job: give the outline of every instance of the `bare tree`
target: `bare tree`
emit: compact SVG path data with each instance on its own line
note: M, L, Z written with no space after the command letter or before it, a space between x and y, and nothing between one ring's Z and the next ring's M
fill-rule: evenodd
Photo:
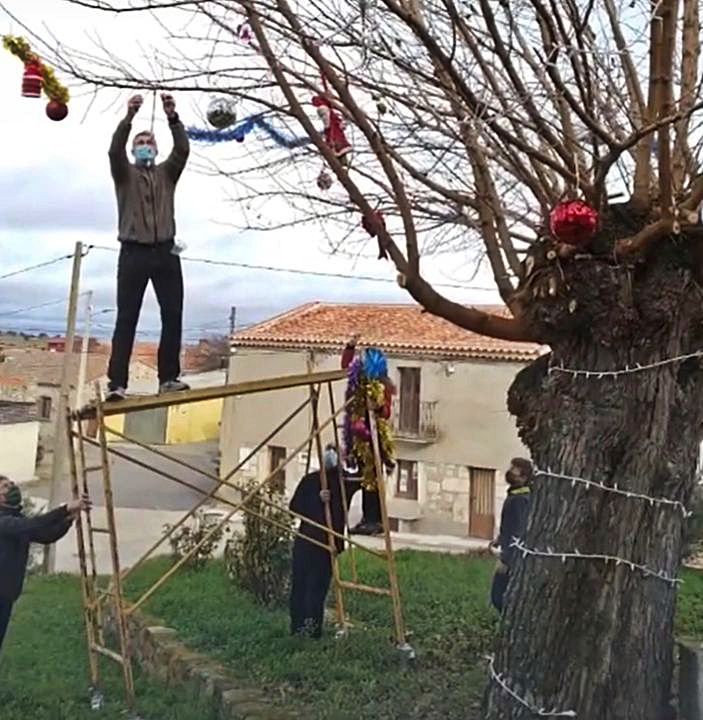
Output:
M703 310L700 205L703 198L703 176L699 174L701 82L698 0L360 0L242 0L119 2L72 0L76 4L112 12L147 10L161 22L176 17L169 55L161 54L161 73L148 78L113 58L58 49L60 68L99 87L157 86L237 95L245 107L291 121L313 144L292 153L271 149L249 167L216 169L234 180L240 208L285 198L297 223L313 215L366 224L396 268L400 285L425 309L471 331L499 338L548 344L552 351L516 376L507 403L539 469L520 566L513 575L484 708L488 720L524 720L542 714L604 720L658 720L665 715L671 689L674 611L687 504L693 491L703 412ZM467 247L486 258L511 316L494 315L450 301L423 278L422 257L430 252ZM311 112L310 94L326 94L345 117L355 143L350 168L327 145ZM577 247L550 231L550 211L562 201L579 198L599 213L597 233ZM321 158L334 176L337 188L325 194L279 168L318 168ZM251 31L251 42L242 42L241 23Z

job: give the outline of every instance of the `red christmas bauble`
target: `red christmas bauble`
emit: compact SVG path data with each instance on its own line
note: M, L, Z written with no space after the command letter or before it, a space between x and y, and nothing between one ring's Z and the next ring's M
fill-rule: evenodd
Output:
M598 214L596 210L583 201L577 200L572 200L557 204L550 213L550 230L553 236L561 242L573 245L583 245L591 239L597 229L598 221Z
M22 97L40 98L43 82L43 78L41 70L41 65L38 61L30 60L25 66L22 83Z
M62 121L68 114L68 109L67 105L56 100L51 100L46 107L46 113L49 118L54 121Z

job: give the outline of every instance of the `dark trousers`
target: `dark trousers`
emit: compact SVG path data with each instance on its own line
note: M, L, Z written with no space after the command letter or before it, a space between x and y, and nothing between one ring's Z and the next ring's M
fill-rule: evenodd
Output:
M1 650L9 623L12 611L13 605L12 601L0 598L0 648Z
M369 491L362 488L362 500L363 522L370 524L382 523L380 499L378 491Z
M296 537L293 548L292 565L292 576L290 598L290 610L291 634L308 634L314 638L321 638L325 603L331 580L332 570L329 552L300 538Z
M499 613L503 613L505 594L508 586L509 576L509 570L505 570L507 571L499 573L497 571L494 575L491 590L491 601L493 605Z
M149 246L136 243L123 243L119 256L117 278L117 317L112 342L112 352L108 370L109 384L112 389L119 387L126 388L128 384L128 371L140 312L147 285L151 281L159 304L162 328L158 354L158 373L160 383L175 380L180 374L180 359L182 328L183 296L183 282L180 258L172 252L173 243L165 243Z

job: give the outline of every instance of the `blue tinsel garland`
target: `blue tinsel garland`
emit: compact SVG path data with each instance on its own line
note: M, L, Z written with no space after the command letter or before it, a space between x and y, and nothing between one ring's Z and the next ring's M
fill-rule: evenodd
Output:
M310 137L288 137L272 126L260 113L249 117L239 123L232 128L220 130L216 129L190 127L186 128L187 135L193 141L211 144L234 141L243 142L246 136L257 128L263 131L279 146L288 149L293 149L307 145L311 142Z

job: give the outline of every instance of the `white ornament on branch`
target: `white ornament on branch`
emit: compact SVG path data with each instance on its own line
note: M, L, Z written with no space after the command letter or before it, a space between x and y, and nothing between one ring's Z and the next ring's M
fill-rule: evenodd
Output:
M632 572L641 571L645 577L653 577L673 586L683 583L681 579L669 576L663 571L657 571L648 567L620 557L604 554L581 553L575 548L572 552L555 551L549 547L544 551L527 547L519 538L514 538L510 546L517 549L524 557L528 556L556 558L565 563L567 559L576 559L602 561L607 564L612 562L617 566L625 566Z
M546 471L535 467L535 477L543 476L568 481L574 487L578 484L589 488L593 487L605 492L609 492L623 496L627 498L641 500L647 502L652 506L656 505L673 507L679 510L685 518L689 518L692 514L682 502L665 498L652 496L622 489L616 484L611 486L603 483L590 480L580 477L554 472L548 469Z
M569 717L573 718L577 717L576 711L571 710L562 711L554 710L550 710L536 707L516 693L508 684L501 673L496 672L495 667L495 660L493 656L487 656L486 659L488 663L491 680L497 684L511 697L517 702L538 717Z

